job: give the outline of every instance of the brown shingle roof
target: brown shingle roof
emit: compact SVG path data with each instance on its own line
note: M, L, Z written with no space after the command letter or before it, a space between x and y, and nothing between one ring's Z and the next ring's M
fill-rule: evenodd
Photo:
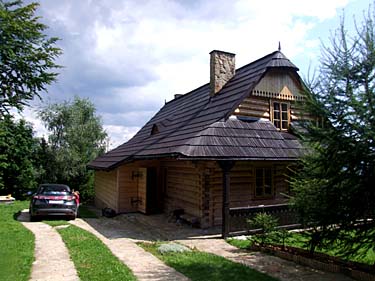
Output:
M301 146L296 138L289 134L280 132L269 121L245 119L236 119L228 118L233 111L251 91L270 68L287 68L297 72L297 68L281 52L277 51L236 70L236 74L223 88L219 93L211 98L209 84L204 85L167 103L132 139L91 162L88 166L94 169L111 169L126 161L130 161L135 159L152 158L170 156L182 158L207 159L219 159L226 158L254 160L296 160L300 154ZM158 133L151 135L151 130L155 124L158 128Z

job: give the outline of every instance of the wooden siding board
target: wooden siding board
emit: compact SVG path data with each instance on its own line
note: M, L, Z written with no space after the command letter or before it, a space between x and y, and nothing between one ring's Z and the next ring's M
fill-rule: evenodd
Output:
M98 171L95 172L95 188L96 202L95 202L98 207L103 208L108 207L114 209L118 213L117 196L118 198L117 187L117 171L115 170L110 172Z

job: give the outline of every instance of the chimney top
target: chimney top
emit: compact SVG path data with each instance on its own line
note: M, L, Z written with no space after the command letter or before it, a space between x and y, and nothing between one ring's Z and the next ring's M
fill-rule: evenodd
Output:
M213 96L217 94L225 85L235 74L235 54L228 52L221 51L217 50L210 51L210 95Z
M230 52L218 50L212 50L209 54L211 55L213 53L220 53L225 54L229 56L235 56L236 54Z

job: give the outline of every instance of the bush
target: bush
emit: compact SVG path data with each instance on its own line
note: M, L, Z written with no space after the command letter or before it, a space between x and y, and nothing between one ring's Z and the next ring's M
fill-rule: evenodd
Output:
M254 242L261 244L259 245L264 245L267 239L271 238L270 235L276 231L276 227L278 223L278 219L269 214L268 214L264 212L260 212L262 213L257 213L253 219L248 219L247 222L249 226L249 229L260 229L260 232L258 233L253 237L255 240Z

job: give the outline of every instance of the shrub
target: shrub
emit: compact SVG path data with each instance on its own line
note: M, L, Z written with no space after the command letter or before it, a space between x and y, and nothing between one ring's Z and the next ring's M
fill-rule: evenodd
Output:
M260 245L264 245L267 239L270 238L270 235L275 232L278 221L278 219L269 214L268 214L264 212L260 212L262 213L257 213L254 218L246 220L249 226L249 229L258 229L261 231L255 235L254 238L256 243L260 243Z

